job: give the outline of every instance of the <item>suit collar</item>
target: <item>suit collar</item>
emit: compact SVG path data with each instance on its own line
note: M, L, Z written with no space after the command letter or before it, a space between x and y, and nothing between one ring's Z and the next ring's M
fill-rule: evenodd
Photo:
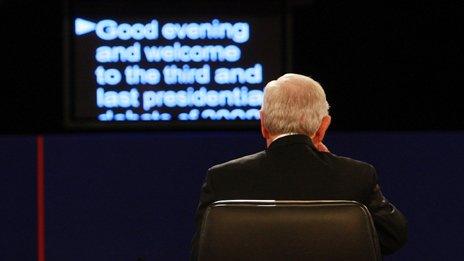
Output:
M271 150L279 147L286 146L294 144L305 144L309 146L314 149L315 149L315 147L312 142L310 138L308 136L300 134L296 134L294 135L290 135L279 138L273 141L267 149L267 150Z

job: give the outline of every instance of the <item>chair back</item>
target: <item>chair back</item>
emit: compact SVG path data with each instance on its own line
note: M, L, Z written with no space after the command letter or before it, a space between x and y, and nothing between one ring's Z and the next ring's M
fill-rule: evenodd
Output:
M251 260L255 261L288 260L324 260L334 261L338 260L375 261L382 260L377 236L370 213L365 206L354 201L331 200L327 201L285 201L263 200L225 200L216 202L209 206L205 213L200 235L198 260L203 261Z

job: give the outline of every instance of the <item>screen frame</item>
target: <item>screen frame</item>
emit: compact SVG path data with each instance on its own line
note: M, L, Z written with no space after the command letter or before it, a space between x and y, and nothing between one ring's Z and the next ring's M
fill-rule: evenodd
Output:
M64 2L63 35L63 91L64 127L68 130L113 130L117 131L128 130L158 130L162 131L171 130L181 131L210 130L254 130L259 129L259 120L247 121L204 121L198 122L188 121L184 122L180 121L138 121L134 122L126 121L116 122L118 121L104 122L75 119L75 106L73 98L75 87L73 82L74 62L72 55L73 43L73 19L74 5L81 3L95 3L95 1L81 0L68 0ZM175 6L169 6L169 1L156 2L145 0L137 0L130 3L135 3L148 6L159 5L164 5L158 13L165 15L173 14L175 8L176 15L181 14L195 15L197 11L199 15L208 14L213 14L217 15L216 8L221 8L229 11L219 14L232 15L236 13L242 16L262 14L267 15L278 15L282 25L282 36L281 47L282 51L281 62L281 74L291 71L292 59L292 23L293 19L284 1L265 1L261 2L237 1L216 1L213 3L205 1L181 1ZM128 2L121 0L105 0L97 3L115 3L121 5Z

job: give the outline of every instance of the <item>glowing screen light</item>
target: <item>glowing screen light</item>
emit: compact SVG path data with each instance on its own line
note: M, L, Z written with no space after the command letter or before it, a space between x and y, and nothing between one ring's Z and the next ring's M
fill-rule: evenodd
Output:
M85 8L78 8L71 20L72 27L68 59L69 73L68 77L70 116L71 121L82 123L97 123L101 125L124 122L134 124L151 122L154 127L158 124L183 123L185 127L209 122L224 123L257 122L263 98L263 89L266 83L282 74L283 57L282 28L280 17L269 15L193 15L189 14L172 16L165 14L147 14L139 15L132 13L123 17L111 12L98 14L94 11L90 12Z

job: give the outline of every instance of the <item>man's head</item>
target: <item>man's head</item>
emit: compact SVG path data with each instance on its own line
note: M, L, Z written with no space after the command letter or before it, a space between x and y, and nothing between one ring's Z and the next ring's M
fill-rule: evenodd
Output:
M261 110L261 128L263 136L268 142L268 146L276 136L287 133L294 133L303 134L311 137L314 144L321 143L327 129L330 123L330 117L328 113L329 106L323 89L319 83L309 77L297 74L285 74L279 78L268 83L264 90L264 98Z

